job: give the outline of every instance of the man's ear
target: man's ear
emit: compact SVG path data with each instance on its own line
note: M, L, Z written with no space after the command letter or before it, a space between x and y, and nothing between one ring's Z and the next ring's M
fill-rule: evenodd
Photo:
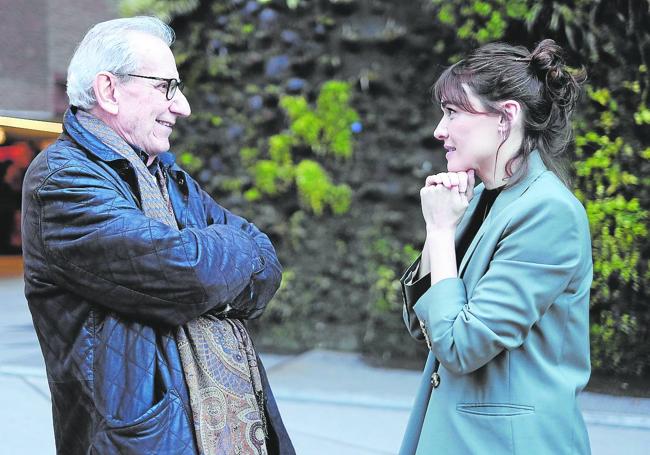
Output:
M112 74L103 70L95 76L93 83L93 90L99 107L103 110L111 114L115 115L119 112L119 107L116 95L117 83L117 78Z

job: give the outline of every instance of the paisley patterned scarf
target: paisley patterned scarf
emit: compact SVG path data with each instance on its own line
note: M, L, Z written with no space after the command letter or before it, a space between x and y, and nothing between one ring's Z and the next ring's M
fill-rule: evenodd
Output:
M257 359L252 342L242 321L233 319L222 319L208 313L178 328L175 335L189 392L195 431L200 453L207 455L233 454L244 455L267 455L265 440L267 433L264 411L264 397ZM154 176L134 149L103 122L85 111L78 110L76 116L81 125L106 145L128 160L135 170L144 214L177 229L177 224L166 186L165 176L158 163Z

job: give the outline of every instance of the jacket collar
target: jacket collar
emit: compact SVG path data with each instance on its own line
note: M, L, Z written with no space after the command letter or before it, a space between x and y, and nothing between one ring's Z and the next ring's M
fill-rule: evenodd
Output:
M493 222L506 207L526 192L533 182L539 178L547 169L538 151L534 150L530 155L528 160L526 173L521 180L510 187L503 189L495 201L488 215L474 237L461 262L458 273L461 277L472 254L484 233L488 230ZM485 188L483 182L476 187L474 196L469 206L456 231L456 243L457 245L468 224L477 206L480 195Z
M76 114L78 108L74 106L70 106L70 108L65 112L63 121L64 133L87 151L98 159L107 162L122 161L126 159L116 152L83 127L77 119ZM173 170L177 171L182 170L175 165L175 157L171 152L167 151L158 156L163 167L167 169L174 168Z

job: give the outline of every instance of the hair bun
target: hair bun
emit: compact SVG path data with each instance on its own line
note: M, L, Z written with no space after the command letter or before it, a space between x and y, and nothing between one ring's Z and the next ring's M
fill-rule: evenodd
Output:
M561 47L556 44L554 40L550 39L545 39L539 43L529 56L531 65L538 74L545 76L542 80L546 78L546 75L550 76L552 78L558 77L564 68L564 61Z
M565 64L562 48L556 44L554 40L550 39L543 39L530 54L530 66L540 81L544 84L546 95L550 101L558 105L572 109L577 99L578 90L578 86L586 77L585 71L579 71L572 75Z

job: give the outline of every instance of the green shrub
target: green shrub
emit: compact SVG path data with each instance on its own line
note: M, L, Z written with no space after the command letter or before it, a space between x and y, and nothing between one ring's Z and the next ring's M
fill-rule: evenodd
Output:
M387 231L380 229L371 233L364 243L368 245L366 265L371 288L367 320L362 342L363 351L371 357L379 360L383 363L398 366L406 366L421 367L420 363L422 359L426 357L426 347L423 343L419 345L413 342L405 328L402 315L401 285L399 281L400 273L418 257L419 253L411 244L401 246L399 241Z
M176 16L189 13L196 9L200 4L200 0L168 0L164 2L153 0L120 0L118 8L122 16L127 17L142 15L153 15L167 22Z
M181 166L185 168L189 172L195 172L199 170L203 166L203 162L201 158L195 155L190 152L184 152L179 155L179 159Z
M353 151L353 142L351 134L351 124L359 118L355 110L350 107L350 84L339 81L329 81L324 84L318 97L316 109L312 109L304 97L294 96L283 96L280 100L281 107L285 110L290 121L289 130L268 138L268 154L270 159L259 159L257 148L245 147L240 150L240 158L251 174L253 179L254 187L247 190L244 195L248 201L258 201L264 196L276 196L288 192L294 183L300 204L319 217L328 206L334 214L341 215L349 210L352 194L350 187L344 184L338 185L333 184L325 168L317 161L310 159L303 159L294 164L293 151L295 147L309 148L315 155L324 155L330 152L335 156L349 158Z
M322 87L316 103L316 109L311 109L304 97L284 96L279 103L286 111L291 121L290 131L300 140L310 147L316 154L325 154L329 152L338 157L349 158L353 151L353 143L351 125L358 120L358 115L355 110L350 107L350 84L342 81L327 81Z
M576 194L586 207L591 229L594 255L594 278L591 295L592 317L591 336L593 368L627 374L640 375L648 368L647 361L650 350L644 342L649 329L639 321L650 321L646 300L643 295L647 288L648 258L642 254L647 248L649 211L640 203L644 198L647 204L648 185L636 175L648 159L644 151L626 142L623 137L614 135L620 125L619 103L608 89L587 87L592 111L597 120L591 123L579 122L576 139L576 165L577 185Z
M480 44L503 39L507 29L509 20L525 20L530 17L533 12L530 6L532 2L525 0L493 0L489 1L473 0L431 0L437 12L437 18L442 24L456 28L458 38L465 40L474 40Z
M326 204L331 206L341 213L348 210L351 191L346 185L334 186L330 181L329 177L320 164L312 160L305 159L298 164L295 169L297 187L300 198L304 205L312 210L317 215L321 215Z

